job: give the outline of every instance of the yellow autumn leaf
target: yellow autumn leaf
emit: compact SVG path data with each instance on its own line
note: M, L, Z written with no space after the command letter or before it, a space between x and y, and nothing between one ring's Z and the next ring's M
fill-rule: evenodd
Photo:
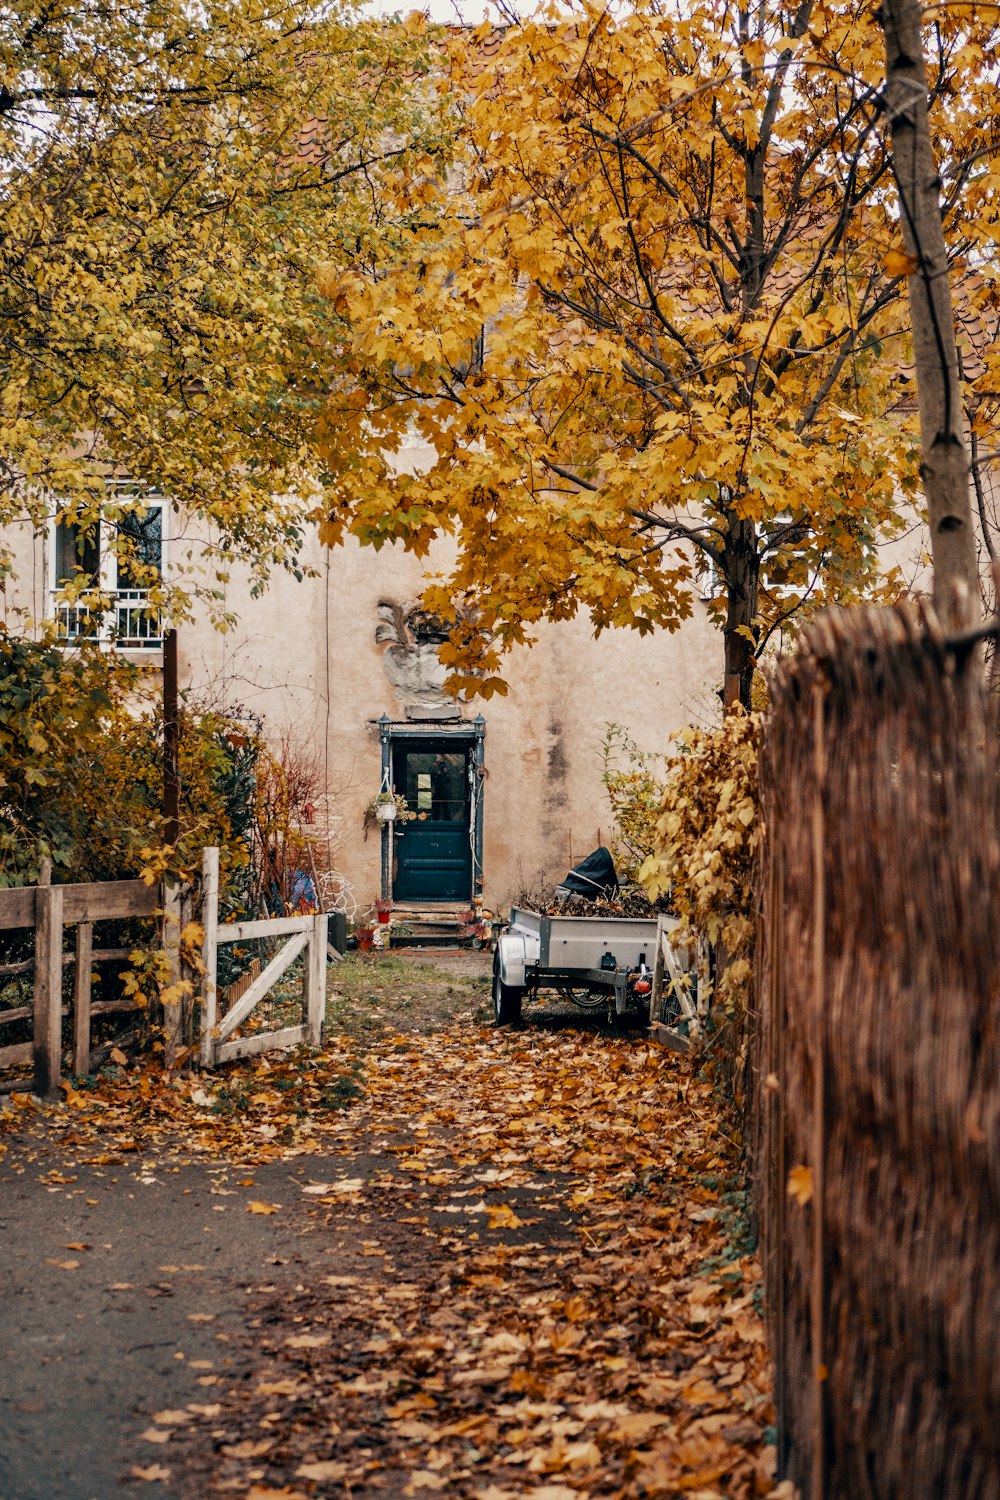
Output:
M280 1206L259 1200L253 1200L247 1206L250 1213L261 1215L272 1215L279 1211Z
M310 1500L301 1490L286 1486L276 1488L266 1485L252 1484L243 1497L243 1500Z
M914 274L918 267L918 259L907 252L901 247L894 247L884 257L883 266L888 275L895 277L905 277Z
M490 1229L515 1229L521 1227L524 1221L520 1219L512 1208L506 1204L488 1205L486 1210Z
M656 1428L669 1424L671 1419L667 1414L656 1412L635 1412L622 1416L616 1420L613 1433L617 1438L629 1442L642 1441Z
M811 1169L804 1165L797 1165L790 1170L787 1181L786 1190L788 1195L801 1205L807 1204L813 1196L813 1175Z

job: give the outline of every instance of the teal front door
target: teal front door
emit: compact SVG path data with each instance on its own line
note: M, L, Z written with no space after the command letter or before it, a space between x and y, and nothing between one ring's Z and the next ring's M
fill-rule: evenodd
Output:
M405 795L412 818L394 826L395 860L393 898L398 901L470 901L472 893L472 844L470 822L470 745L456 746L454 739L430 738L401 741L392 746L392 781L395 792Z

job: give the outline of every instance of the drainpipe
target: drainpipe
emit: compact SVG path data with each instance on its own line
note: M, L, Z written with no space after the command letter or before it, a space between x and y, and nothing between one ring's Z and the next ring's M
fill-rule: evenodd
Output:
M180 790L179 757L178 678L178 641L176 628L169 628L163 634L163 842L171 846L176 845L179 837L179 806Z
M477 715L473 723L475 734L473 762L476 781L475 818L473 853L473 897L481 896L483 887L483 802L485 783L485 739L486 721L482 715Z
M389 822L380 824L381 836L381 899L392 900L391 884L392 874L391 869L390 838L393 825ZM391 721L387 714L383 713L378 722L381 746L381 786L391 787L391 747L390 743Z

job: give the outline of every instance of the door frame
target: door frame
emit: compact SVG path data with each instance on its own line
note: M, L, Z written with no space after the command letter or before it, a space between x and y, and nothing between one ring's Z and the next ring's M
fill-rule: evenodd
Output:
M472 847L470 903L483 893L483 808L485 781L485 742L486 722L481 714L471 721L393 721L384 712L377 722L380 736L382 785L391 786L393 747L401 743L431 739L454 742L455 748L471 749L473 771L470 822L473 836ZM381 828L381 900L392 900L392 823L382 823Z

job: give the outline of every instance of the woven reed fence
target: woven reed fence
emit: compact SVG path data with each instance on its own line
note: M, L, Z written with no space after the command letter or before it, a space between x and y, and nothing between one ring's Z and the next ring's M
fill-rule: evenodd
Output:
M763 904L757 975L755 1174L777 1383L779 1462L807 1500L997 1500L1000 1490L1000 863L997 737L977 658L946 647L932 617L913 612L864 610L826 613L775 676L762 752Z

